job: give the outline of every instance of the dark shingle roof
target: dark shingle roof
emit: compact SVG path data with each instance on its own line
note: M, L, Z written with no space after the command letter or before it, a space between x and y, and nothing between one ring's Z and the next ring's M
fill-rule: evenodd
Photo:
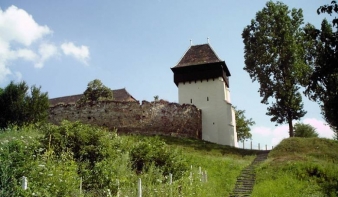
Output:
M53 106L59 103L67 104L74 103L81 98L83 94L77 94L79 95L74 95L61 97L50 99L49 100L50 105ZM131 95L127 92L125 88L121 89L112 90L113 94L114 101L136 101L136 99Z
M224 62L220 60L214 51L209 44L203 44L201 45L197 45L191 46L185 54L180 61L175 67L182 67L194 65L207 64L211 63Z
M124 87L123 89L119 89L113 90L113 96L114 100L119 101L136 101L136 99L131 95L129 93Z

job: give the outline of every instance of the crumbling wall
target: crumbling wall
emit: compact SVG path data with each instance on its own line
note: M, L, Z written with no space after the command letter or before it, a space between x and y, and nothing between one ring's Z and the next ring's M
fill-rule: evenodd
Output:
M95 125L102 126L112 129L116 128L119 133L139 133L151 135L155 134L162 135L167 135L189 137L201 139L202 131L201 111L193 105L171 103L161 100L162 101L152 102L142 101L141 105L137 102L102 101L101 102L91 103L81 106L74 104L60 104L50 107L49 116L49 120L51 123L58 124L63 120L78 121Z

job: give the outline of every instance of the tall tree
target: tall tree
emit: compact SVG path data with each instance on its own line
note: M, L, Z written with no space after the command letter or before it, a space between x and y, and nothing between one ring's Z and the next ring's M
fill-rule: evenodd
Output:
M11 82L2 92L0 95L0 128L6 128L11 124L15 124L20 126L26 123L33 123L46 120L48 116L49 102L47 93L42 93L38 87L32 86L30 90L28 86L25 82L21 82L17 84Z
M111 89L102 84L102 83L99 79L95 79L95 80L89 82L87 86L87 88L84 93L80 100L79 99L78 104L83 104L87 102L87 101L94 102L101 100L112 100L113 98L113 93Z
M303 33L300 27L303 23L303 15L301 9L295 9L289 10L288 6L280 2L275 3L270 0L263 9L256 13L256 18L252 20L250 25L246 26L243 31L242 36L245 47L245 65L244 69L248 72L253 81L258 81L260 85L259 91L262 98L261 103L268 105L274 97L272 104L267 109L267 115L272 116L271 121L275 122L278 124L289 123L289 133L290 137L294 137L292 120L297 120L304 116L307 112L303 110L303 105L301 95L299 92L300 84L304 83L304 78L310 70L306 64L304 57L305 53L303 47Z
M308 41L311 43L307 49L308 60L313 71L306 89L305 93L310 99L319 103L322 111L323 117L334 131L334 132L338 133L338 104L337 106L338 98L338 19L334 18L332 22L334 28L335 26L337 31L332 31L332 27L326 19L322 20L321 28L317 29L313 26L309 24L304 28L307 34ZM317 11L318 14L326 12L331 15L333 13L338 13L338 6L335 0L330 3L332 4L321 6Z
M250 132L250 126L252 126L256 123L251 119L253 118L247 119L244 114L245 112L245 110L239 110L234 107L235 111L236 126L237 136L237 141L241 141L243 142L248 139L250 139L252 138L252 134Z

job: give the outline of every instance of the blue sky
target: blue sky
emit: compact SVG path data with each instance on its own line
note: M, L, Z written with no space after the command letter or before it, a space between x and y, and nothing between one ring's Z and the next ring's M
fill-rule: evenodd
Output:
M252 128L254 144L261 143L270 146L276 145L281 139L288 136L288 127L284 125L276 126L270 122L270 117L265 115L267 106L260 103L257 82L252 82L248 74L243 70L244 64L243 44L241 34L244 28L265 5L266 1L258 0L245 2L241 1L208 0L169 0L119 1L103 0L99 1L81 0L68 1L64 0L53 1L33 0L1 0L0 5L0 87L5 87L11 80L18 81L24 80L30 85L41 86L43 91L48 92L50 98L83 93L89 81L99 79L107 86L113 89L125 88L138 100L153 100L155 95L174 103L178 101L178 90L173 81L173 74L170 68L176 65L190 45L190 38L193 44L205 44L210 37L210 43L220 58L226 62L231 73L230 86L232 104L246 111L245 115L253 119L256 123ZM323 120L318 105L304 97L304 108L308 113L301 121L315 126L322 137L332 137L332 132ZM304 22L309 22L318 27L325 15L317 15L316 11L319 6L327 2L299 0L295 1L282 1L291 8L303 8Z

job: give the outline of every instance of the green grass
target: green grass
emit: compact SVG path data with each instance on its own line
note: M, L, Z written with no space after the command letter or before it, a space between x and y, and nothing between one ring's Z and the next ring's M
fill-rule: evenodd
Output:
M114 196L117 191L117 179L119 179L120 196L136 196L137 179L142 178L143 196L155 197L175 196L221 197L230 195L235 185L236 179L242 170L251 163L259 151L241 149L219 145L194 139L157 136L121 135L98 128L91 127L77 123L67 122L63 125L59 126L46 125L42 126L29 125L22 128L14 127L0 133L0 196L14 194L21 196L107 196L109 189ZM252 196L338 196L338 141L318 138L293 138L284 140L270 152L268 159L256 168L256 183ZM144 160L147 164L147 170L136 170L134 164L135 154L138 159ZM21 178L24 174L29 179L29 190L21 191ZM208 175L208 182L200 182L199 168ZM82 195L79 194L79 185L81 176L85 185ZM172 172L174 176L173 185L168 185L168 172ZM92 164L89 160L80 160L84 158L97 157ZM82 147L68 146L70 143L80 143ZM174 166L171 161L181 163Z
M290 138L284 140L270 152L268 160L261 165L256 170L256 183L252 196L297 196L301 197L310 196L338 196L338 142L333 140L318 138Z
M248 151L201 141L194 139L154 136L124 135L120 136L113 132L104 131L104 129L92 128L82 124L65 122L62 126L42 125L38 126L32 125L21 128L13 127L5 131L0 132L0 162L4 165L0 165L0 196L10 194L21 196L106 196L109 189L114 196L117 191L117 178L120 183L120 196L135 196L138 177L142 179L143 191L144 196L171 196L196 196L207 197L228 196L233 189L236 181L236 177L240 174L241 170L251 163L257 151ZM169 162L163 167L158 167L148 161L147 170L140 171L133 169L133 156L141 153L141 159L157 158L158 162ZM168 168L180 170L185 169L184 173L180 175L174 171L170 171L175 174L172 186L168 184L168 176L165 172ZM23 192L20 188L22 175L29 177L29 189ZM102 158L92 163L80 160L84 156L89 159L88 154ZM208 175L208 182L202 182L199 168ZM82 195L79 194L79 185L81 176L85 185ZM180 166L170 164L172 158L174 162L183 162ZM80 143L84 147L77 149L74 143ZM92 139L95 146L90 145ZM69 142L74 145L68 147ZM184 162L188 168L184 168Z
M255 157L256 151L247 150L239 149L227 146L218 145L216 144L193 139L178 138L166 137L161 137L166 143L173 147L181 149L184 153L191 164L197 166L201 166L203 170L206 170L208 175L208 182L203 185L203 193L196 196L208 196L212 197L219 196L228 196L232 191L235 185L237 176L240 174L241 170L250 164Z
M159 138L167 144L173 149L178 149L183 153L188 163L188 165L193 167L192 171L194 175L197 175L199 171L199 167L201 167L202 171L206 171L208 176L208 181L198 186L198 193L193 195L194 196L208 197L227 196L231 193L235 185L237 177L243 169L251 163L259 151L251 150L245 150L216 144L199 140L187 138L180 138L165 136L138 136L129 135L121 137L129 138L132 141L136 139L141 140L152 138ZM190 186L193 190L194 185Z

